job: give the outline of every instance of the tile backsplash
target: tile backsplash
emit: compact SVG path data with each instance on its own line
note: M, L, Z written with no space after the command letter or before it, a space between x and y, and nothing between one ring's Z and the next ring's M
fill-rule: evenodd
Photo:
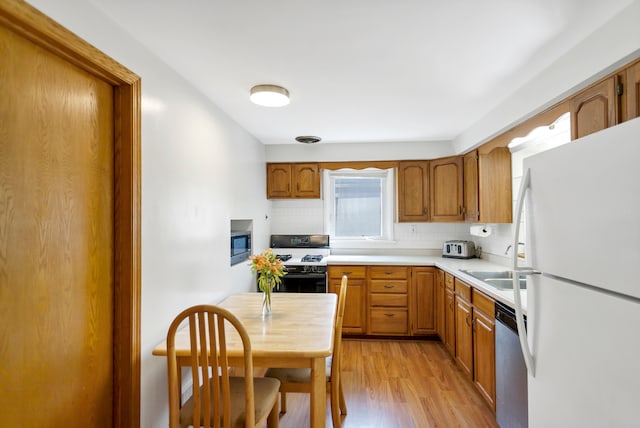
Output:
M342 248L377 249L383 248L387 249L406 250L422 249L440 251L444 241L451 239L470 239L469 224L459 223L394 223L394 241L386 241L332 242L332 247ZM286 200L272 200L271 234L324 234L324 205L322 199L288 199Z

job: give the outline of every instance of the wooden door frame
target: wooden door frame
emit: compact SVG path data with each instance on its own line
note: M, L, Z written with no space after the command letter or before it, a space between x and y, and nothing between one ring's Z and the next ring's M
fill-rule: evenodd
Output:
M0 0L0 24L89 73L111 84L114 90L114 281L113 426L121 428L140 427L140 334L141 290L140 258L141 250L141 166L141 80L138 76L23 1L19 0Z

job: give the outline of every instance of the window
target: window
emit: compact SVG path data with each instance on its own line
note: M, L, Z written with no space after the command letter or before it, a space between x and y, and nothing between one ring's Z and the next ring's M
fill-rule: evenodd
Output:
M372 168L362 170L345 169L333 171L325 171L325 228L333 240L362 239L391 240L392 236L394 189L393 169L383 170Z

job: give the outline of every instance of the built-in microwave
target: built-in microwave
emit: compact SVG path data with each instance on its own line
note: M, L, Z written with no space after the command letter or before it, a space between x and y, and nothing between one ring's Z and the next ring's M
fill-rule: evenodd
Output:
M251 254L252 249L251 236L251 232L247 231L241 232L231 232L230 245L230 249L231 265L237 264L248 259Z

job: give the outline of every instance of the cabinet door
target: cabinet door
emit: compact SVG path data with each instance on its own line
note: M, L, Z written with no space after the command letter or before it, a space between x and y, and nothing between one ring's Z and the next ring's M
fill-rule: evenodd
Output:
M483 397L491 407L495 410L495 334L493 317L490 317L474 309L473 332L473 338L474 356L473 360L474 374L474 382L477 388Z
M572 130L572 140L579 138L615 125L618 123L617 116L618 111L615 91L616 81L616 77L612 77L590 87L579 93L572 98L573 108L571 120Z
M626 71L627 88L626 89L627 108L626 121L640 116L640 61L639 61L629 67Z
M455 339L455 302L454 293L452 289L445 287L445 327L444 342L445 346L450 353L453 358L455 355L455 350L456 346Z
M398 217L400 222L424 222L429 221L429 214L428 207L429 197L428 193L429 185L429 161L403 161L399 163L398 172Z
M293 164L294 190L294 197L301 198L320 198L320 178L319 165L315 163L306 163L304 164Z
M436 286L436 269L432 268L419 268L413 268L412 283L413 290L412 297L413 304L412 311L412 334L432 334L436 332L435 306Z
M513 198L512 189L511 152L507 147L497 147L486 153L479 152L478 164L480 207L480 217L479 221L485 223L512 223L512 215Z
M347 291L345 303L345 309L343 321L343 326L342 330L343 334L363 334L365 331L365 279L354 279L348 278ZM342 281L338 279L329 279L329 291L336 294Z
M480 217L479 204L478 168L478 154L476 150L464 155L464 169L463 167L464 183L463 189L464 195L464 220L468 222L478 222Z
M267 198L288 198L292 196L291 189L292 171L291 164L267 164Z
M437 271L436 280L435 314L436 320L436 332L444 343L445 329L445 319L446 309L444 277L444 272L438 269Z
M456 295L455 300L455 358L463 372L471 379L473 375L473 344L472 323L473 319L472 308L469 302Z
M437 222L460 221L464 220L463 209L463 159L459 156L429 161L430 173L429 177L430 183L430 215L431 221Z

